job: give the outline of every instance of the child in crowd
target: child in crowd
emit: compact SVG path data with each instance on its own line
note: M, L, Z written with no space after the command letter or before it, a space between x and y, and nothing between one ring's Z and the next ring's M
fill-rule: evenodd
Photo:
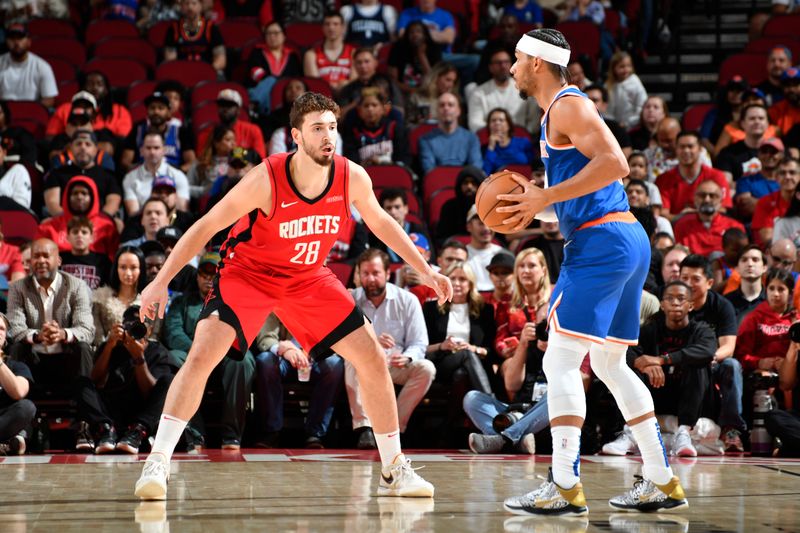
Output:
M67 222L67 240L71 247L70 252L61 252L61 270L81 279L93 290L108 283L111 261L106 255L90 251L90 247L94 240L94 228L92 222L87 217L75 216Z
M627 52L617 52L611 58L606 84L609 94L609 103L607 113L609 117L617 121L623 128L630 129L639 124L641 112L648 95L639 77L635 74L631 57Z

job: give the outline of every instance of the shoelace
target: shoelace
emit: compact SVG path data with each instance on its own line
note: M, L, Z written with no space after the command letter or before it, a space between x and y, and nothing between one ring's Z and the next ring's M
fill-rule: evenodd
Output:
M635 480L634 485L629 494L632 498L639 498L647 489L649 485L649 481L644 479L643 476L635 475Z
M410 478L419 477L415 470L420 470L424 468L424 466L417 467L415 468L411 466L411 460L406 459L399 465L397 465L397 478L410 477Z
M160 461L155 461L149 460L145 462L142 476L151 477L163 477L168 478L169 474L168 465Z

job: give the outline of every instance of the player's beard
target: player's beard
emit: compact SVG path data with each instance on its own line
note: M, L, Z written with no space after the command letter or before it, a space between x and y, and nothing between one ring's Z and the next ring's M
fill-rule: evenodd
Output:
M306 155L314 161L318 165L324 167L329 167L332 163L334 157L328 157L323 154L320 149L319 151L315 151L308 148L305 143L301 146Z

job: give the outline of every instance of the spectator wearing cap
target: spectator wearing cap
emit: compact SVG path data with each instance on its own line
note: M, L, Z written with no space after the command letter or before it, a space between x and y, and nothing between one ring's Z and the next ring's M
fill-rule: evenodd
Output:
M121 169L127 172L135 162L140 161L141 154L140 149L143 144L145 135L150 131L156 131L163 136L165 148L165 156L167 163L184 171L188 169L196 158L193 137L189 129L173 121L170 99L164 92L156 91L145 99L145 104L147 108L147 119L136 124L124 142L123 150L120 161Z
M760 165L757 157L758 147L763 139L776 136L775 127L770 128L767 108L761 104L746 104L740 113L741 119L741 124L744 135L742 139L727 146L718 153L716 167L724 172L729 181L737 181L744 175L748 175L757 172Z
M387 188L380 192L379 202L381 206L403 229L406 234L416 233L427 237L427 231L423 224L406 219L409 213L408 199L406 190L398 188ZM370 233L369 238L369 247L380 249L388 254L391 263L403 263L403 260L374 235Z
M223 79L226 66L226 52L221 32L214 22L203 17L203 2L192 0L181 0L181 10L182 16L180 20L174 21L167 31L163 45L165 61L179 60L202 61L211 65Z
M439 244L456 235L467 234L465 218L468 212L475 202L475 197L478 188L485 178L485 174L480 167L467 165L457 174L455 185L455 197L446 201L442 207L439 220L435 228L436 242Z
M91 122L94 113L89 103L83 100L79 100L72 104L64 132L57 135L49 141L48 156L51 170L75 162L75 156L71 149L71 143L77 133L83 131L93 133L97 142L97 149L95 159L96 164L113 173L115 169L115 164L113 156L113 143L109 141L110 137L106 135L106 140L102 142L93 129Z
M113 219L106 212L101 211L98 191L96 182L89 177L82 175L76 175L66 183L62 197L61 213L46 220L41 223L38 230L38 236L48 238L54 241L62 252L70 251L72 247L69 240L68 229L70 221L76 216L86 217L90 220L94 228L93 239L89 249L94 252L106 255L113 259L120 241L117 227Z
M771 122L783 132L790 132L795 125L800 124L800 67L790 67L784 71L780 78L785 98L781 101L772 105L769 110L769 115Z
M7 358L5 351L9 326L9 321L5 314L0 313L0 455L22 455L26 452L25 431L32 422L36 412L36 407L27 397L33 382L33 377L27 365L19 361Z
M188 352L194 339L195 331L205 300L212 288L220 258L219 252L212 251L202 255L190 289L173 299L165 316L163 340L170 351L171 363L178 368L185 363ZM247 405L249 401L256 364L252 353L248 350L240 362L226 356L218 365L214 372L220 375L223 392L223 404L221 422L221 427L223 449L238 449L244 429Z
M0 137L0 197L6 197L12 200L17 204L28 209L31 207L31 196L32 188L30 174L23 164L11 162L7 168L5 165L7 152Z
M31 42L26 24L15 23L6 28L6 45L9 51L0 56L0 100L15 100L38 101L48 108L53 107L58 91L52 68L45 60L30 51Z
M492 292L494 288L487 268L493 256L501 251L502 247L492 242L495 234L478 216L477 209L473 204L466 217L466 227L470 237L470 241L467 245L468 257L467 263L472 269L476 279L476 289L480 292Z
M165 146L164 139L160 133L152 131L145 134L140 150L142 162L126 174L123 180L124 202L126 212L129 217L138 214L140 205L152 195L156 180L165 185L171 184L178 192L178 208L185 211L188 207L190 196L187 176L180 170L170 165L165 156Z
M95 97L87 91L81 90L74 94L69 103L65 103L59 106L48 122L45 134L47 139L51 139L57 135L67 132L67 128L68 120L71 115L80 115L84 119L80 125L91 124L94 130L94 121L96 120L97 102Z
M221 199L248 171L261 162L261 158L255 151L242 148L243 147L236 147L231 152L228 157L226 168L226 172L215 179L208 192L210 199L207 209L209 209Z
M107 170L97 165L98 149L97 138L93 131L80 130L75 133L69 146L70 153L72 157L67 164L53 169L44 176L44 192L45 206L50 215L55 216L59 215L63 212L60 201L67 182L75 176L84 176L94 181L97 194L95 198L105 213L112 217L118 212L121 202L121 188L116 178Z
M132 121L130 113L126 107L113 101L109 92L109 85L105 75L98 71L92 71L81 75L82 79L81 90L73 96L70 103L66 103L59 105L47 124L46 135L52 137L65 132L69 115L73 106L77 101L84 100L90 102L95 112L92 124L94 131L99 132L106 129L113 137L124 138L130 133L132 126Z
M407 289L411 289L421 285L425 286L419 274L409 264L404 264L395 272L395 284L399 287ZM410 239L427 263L430 263L432 252L430 242L427 236L421 233L412 232L408 234ZM433 268L439 270L435 266Z
M781 76L785 70L791 67L792 59L792 52L785 45L777 45L771 49L768 55L766 64L767 78L756 87L765 95L765 103L770 106L784 99L783 87L781 81Z
M240 114L243 103L240 93L234 89L224 89L219 92L216 102L218 110L218 115L222 125L232 129L235 133L236 145L248 149L252 149L262 157L266 157L266 150L263 135L260 128L256 125L241 119ZM198 135L198 146L205 146L211 131L206 130Z
M784 156L785 150L784 143L777 137L765 138L759 142L757 156L761 168L756 172L742 176L736 183L736 194L733 199L737 213L744 219L749 221L752 217L758 200L763 197L779 190L780 186L777 179L777 169Z
M497 320L497 311L498 305L502 302L510 302L513 291L514 257L509 251L502 250L494 255L486 268L489 273L494 289L491 293L487 293L483 295L485 302L495 307L495 320Z

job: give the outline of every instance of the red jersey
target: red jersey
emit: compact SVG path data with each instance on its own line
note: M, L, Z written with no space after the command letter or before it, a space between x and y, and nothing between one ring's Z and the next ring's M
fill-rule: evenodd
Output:
M326 54L321 44L315 48L316 62L320 78L332 85L348 80L353 66L353 61L352 57L356 49L353 45L346 43L343 47L341 54L334 60L330 60Z
M688 183L681 175L678 166L658 176L656 183L661 195L663 208L672 213L678 213L687 207L694 207L694 195L699 185L706 180L712 180L719 185L723 193L722 206L731 209L733 205L727 180L722 172L706 165L702 165L700 173L692 183Z
M242 217L231 230L221 250L222 262L219 267L221 274L225 266L238 267L257 274L264 273L280 278L314 273L322 267L342 228L350 217L348 190L349 178L349 164L346 158L335 155L331 166L328 184L324 192L316 198L308 199L298 192L290 176L290 161L293 154L282 153L270 156L264 160L269 172L269 177L272 190L272 203L269 214L257 209Z
M735 220L721 214L716 214L707 228L696 213L688 213L680 218L674 226L675 241L686 246L694 253L706 256L715 251L722 251L722 236L729 228L736 228L744 231L742 224Z

